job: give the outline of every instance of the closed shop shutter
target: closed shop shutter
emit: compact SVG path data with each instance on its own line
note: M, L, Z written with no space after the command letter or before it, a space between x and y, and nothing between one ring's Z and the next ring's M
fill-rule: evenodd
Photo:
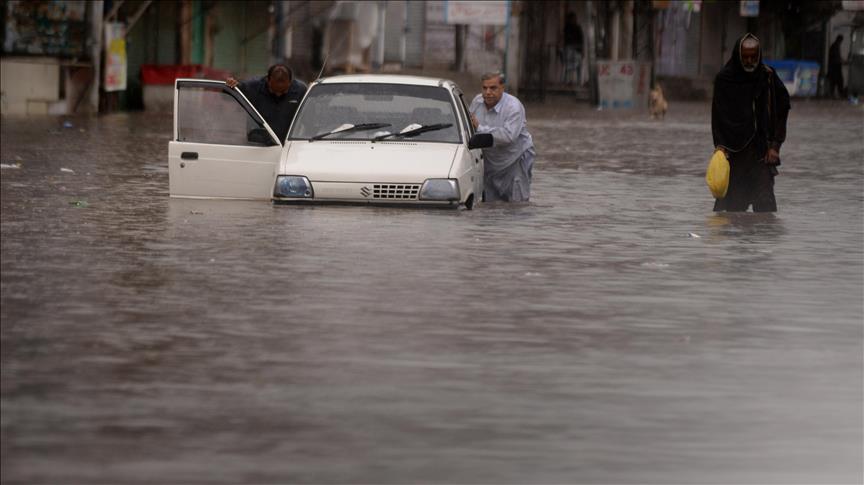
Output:
M406 34L406 67L423 67L424 59L425 43L426 6L424 1L407 1L408 15L407 23L408 31Z
M401 62L402 58L403 33L405 26L405 11L407 2L401 1L393 1L387 2L385 22L385 44L384 63L397 62Z

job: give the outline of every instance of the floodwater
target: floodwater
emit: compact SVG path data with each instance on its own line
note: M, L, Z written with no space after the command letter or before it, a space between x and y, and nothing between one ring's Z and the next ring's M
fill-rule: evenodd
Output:
M340 206L297 207L258 202L169 200L166 162L171 116L123 113L95 118L2 118L2 481L12 483L862 483L862 318L864 314L864 168L864 110L842 103L796 101L777 185L778 214L714 214L703 176L711 150L708 104L674 104L666 121L560 105L527 106L538 155L531 203L458 211Z

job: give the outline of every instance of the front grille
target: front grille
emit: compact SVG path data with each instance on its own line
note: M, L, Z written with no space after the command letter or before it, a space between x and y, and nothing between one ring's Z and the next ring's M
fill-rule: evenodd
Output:
M390 199L413 200L417 200L421 185L417 184L374 184L372 196L373 199Z

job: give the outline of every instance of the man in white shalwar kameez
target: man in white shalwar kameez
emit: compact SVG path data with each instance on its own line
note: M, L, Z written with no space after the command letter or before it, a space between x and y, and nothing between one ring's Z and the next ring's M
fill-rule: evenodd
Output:
M482 93L474 98L469 108L473 125L478 133L492 133L494 142L492 147L483 149L485 165L484 188L485 201L525 202L529 200L533 165L535 153L532 137L527 130L527 123L524 106L517 98L505 92L504 76L498 72L485 74L481 77L482 85Z

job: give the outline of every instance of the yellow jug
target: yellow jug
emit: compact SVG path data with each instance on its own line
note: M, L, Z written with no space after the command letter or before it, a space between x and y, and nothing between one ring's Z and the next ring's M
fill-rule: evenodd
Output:
M705 176L706 182L713 196L719 200L725 197L728 189L730 172L730 165L727 158L722 150L716 150L710 160Z

